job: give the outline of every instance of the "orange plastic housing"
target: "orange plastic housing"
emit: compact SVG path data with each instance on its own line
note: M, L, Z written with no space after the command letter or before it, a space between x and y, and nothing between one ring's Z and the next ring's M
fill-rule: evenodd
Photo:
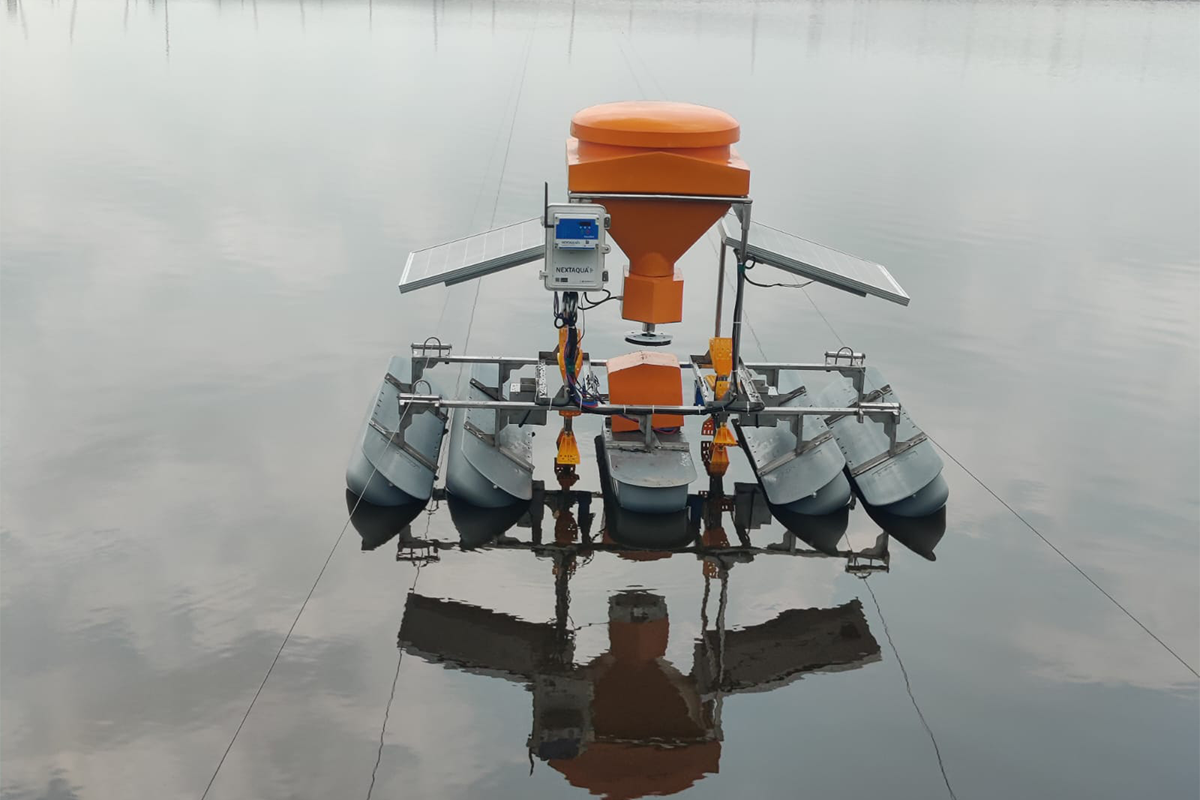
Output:
M632 273L631 268L626 270L623 291L622 318L648 322L659 323L680 322L682 315L683 281L681 271L673 268L670 273L671 279L667 280L662 276L641 275Z
M607 359L607 369L610 403L620 405L627 404L682 405L682 383L679 362L676 356L669 353L654 351L639 351ZM652 425L657 428L682 426L683 421L682 415L664 414L653 414ZM612 429L614 433L639 430L638 420L617 416L612 418Z
M656 101L632 101L599 105L579 111L571 122L571 138L567 140L568 189L574 193L678 194L708 196L746 196L749 191L749 170L731 146L741 135L736 119L718 109L683 103ZM609 233L631 261L623 291L622 317L652 324L682 321L682 278L676 273L675 263L729 208L729 204L646 199L603 200L612 220Z

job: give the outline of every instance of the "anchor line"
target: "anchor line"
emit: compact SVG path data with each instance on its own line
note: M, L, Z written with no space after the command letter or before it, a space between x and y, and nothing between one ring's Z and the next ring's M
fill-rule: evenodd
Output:
M1200 673L1120 602L1016 510L931 436L925 432L931 442L1004 507L1093 586L1097 590L1173 657L1195 677L1200 678Z
M868 590L883 628L886 639L894 655L904 681L906 692L933 747L936 759L943 781L952 800L958 800L951 786L938 742L919 705L913 692L910 679L902 659L894 642L879 602L869 582L870 574L861 575L861 580ZM853 551L853 544L848 530L845 535L848 547Z
M522 67L516 90L508 136L502 161L492 213L491 227L494 223L497 212L513 138L519 105L524 86L532 45L533 36L537 26L537 20L540 16L541 5L539 4L537 17L527 37ZM377 772L381 763L384 740L391 707L394 701L396 687L403 657L403 649L400 649L388 702L382 724L376 761L373 768L366 798L370 800L376 783ZM469 343L479 296L479 282L477 282L468 323L464 351L469 353ZM416 573L408 594L413 593L423 565L418 562ZM426 533L427 537L433 512L429 511L427 516ZM449 302L448 293L441 312L443 317ZM476 199L476 208L482 195L482 188ZM426 356L426 367L430 357ZM413 407L409 405L406 412ZM438 319L440 325L442 317Z
M657 89L661 98L667 99L668 95L655 75L649 68L646 62L637 51L630 35L623 27L610 21L610 23L619 36L624 38L629 46L629 51L640 63L641 67L649 79ZM629 69L634 81L642 95L644 100L648 98L638 78L628 55L618 40L617 44Z
M915 698L907 671L892 638L891 634L877 598L869 582L868 577L864 577L863 582L871 596L884 631L885 636L898 664L904 681L907 694L933 746L938 766L943 780L951 800L958 800L951 786L939 747L935 736Z
M616 43L625 63L638 90L643 99L647 99L648 96L633 67L632 63L628 54L618 38ZM624 32L618 27L613 24L613 29L616 33L618 37L623 36ZM661 87L659 87L661 95Z
M811 294L804 288L804 293L814 309L824 322L841 346L845 347L845 342L816 303Z
M519 92L523 84L533 37L533 29L531 28L525 43L521 70L509 89L503 106L507 107L514 94ZM519 96L512 106L513 119L510 126L508 141L497 187L497 195L493 210L489 229L494 224L500 191L502 187L507 162L508 152L511 142ZM502 117L501 123L497 128L495 137L489 150L489 157L483 175L488 174L494 161L496 150L504 130ZM483 198L486 183L481 181L471 212L470 219L472 223L479 208L480 202ZM440 329L452 293L447 291L435 330Z
M749 331L761 358L767 359L766 353L761 341L751 322L749 313L743 310L742 317L742 325ZM715 253L719 253L720 243L710 236L706 239L713 247ZM727 283L731 288L735 287L733 276L728 276Z
M532 48L533 37L540 19L541 4L539 4L535 20L528 33L520 76L517 83L516 94L512 110L509 130L501 165L489 228L494 226L511 148L522 95ZM469 345L479 298L482 281L476 281L464 344L464 352L469 352ZM460 371L459 384L461 389L462 377L465 373L465 366Z
M355 504L329 552L324 562L285 636L235 731L205 789L201 796L201 800L207 797L218 774L274 669L298 622L351 522L352 517L362 500L361 495ZM371 478L375 477L373 470Z
M381 763L386 731L390 715L390 710L393 704L404 652L404 649L398 646L398 657L390 692L382 723L376 760L371 773L370 782L366 796L366 800L371 799L376 782L377 772ZM413 595L424 563L418 560L413 581L408 591L408 595ZM428 539L428 535L434 510L430 509L426 513L426 527L422 538Z
M490 229L496 222L496 214L500 208L500 195L504 190L504 174L509 170L509 155L512 151L512 137L517 127L517 115L521 108L521 97L524 93L524 85L529 68L529 54L533 52L533 39L534 31L538 30L538 20L541 16L541 4L538 8L538 18L534 18L534 23L529 29L529 35L526 39L526 52L521 67L521 78L517 83L517 98L512 104L512 119L509 125L509 138L504 147L504 157L500 164L500 178L496 183L496 198L492 202L492 221L486 225ZM470 352L470 333L475 325L475 309L479 307L479 291L482 281L475 281L475 296L470 305L470 316L467 322L467 338L463 345L464 354Z
M926 431L926 436L938 449L999 503L1097 590L1194 676L1200 679L1200 672L1183 658L1178 653L1093 578L1061 549L986 483ZM843 340L809 293L804 291L810 302L840 344L845 345Z
M221 769L280 658L282 653L334 555L364 498L360 495L351 509L346 519L304 600L301 604L293 620L278 649L221 757L201 796L201 800L207 797ZM412 408L409 404L400 415L397 426L398 428ZM364 486L368 485L378 471L378 465L372 464L373 468ZM427 355L425 361L426 368L431 356Z

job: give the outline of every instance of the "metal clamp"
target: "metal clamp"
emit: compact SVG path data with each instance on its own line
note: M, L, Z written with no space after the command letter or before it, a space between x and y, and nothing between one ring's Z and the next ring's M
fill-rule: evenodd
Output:
M850 471L851 477L856 477L926 441L928 437L923 431L905 441L895 442L894 431L890 437L890 444L888 450L858 465Z
M765 475L781 467L802 455L818 447L831 440L833 436L831 431L827 430L810 440L803 441L798 434L796 441L796 446L790 451L778 457L764 466L758 469L759 476ZM796 422L804 417L795 417ZM793 427L797 427L794 422Z
M510 449L502 445L495 434L488 433L472 423L469 419L465 419L463 424L464 430L477 438L506 457L519 466L529 471L533 470L533 465Z
M399 448L435 475L438 473L438 465L424 456L421 452L414 448L404 439L403 430L397 431L391 431L381 425L372 418L369 422L369 426L385 437L390 445Z
M851 366L860 367L864 366L866 357L864 353L856 352L850 347L843 347L836 351L826 351L825 355L826 365L831 366Z
M384 375L384 381L394 387L401 396L398 400L401 406L398 431L403 431L411 424L413 414L428 410L444 422L447 418L446 412L435 406L427 406L419 411L413 412L409 403L406 403L402 396L415 392L415 384L420 380L415 380L411 383L405 383L389 372Z

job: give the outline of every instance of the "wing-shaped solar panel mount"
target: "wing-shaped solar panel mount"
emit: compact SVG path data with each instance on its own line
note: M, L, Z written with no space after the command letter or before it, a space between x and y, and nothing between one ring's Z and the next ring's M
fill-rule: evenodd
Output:
M537 217L450 242L411 252L408 257L399 285L402 293L442 283L452 284L480 277L544 258L545 232L541 219Z
M807 240L771 227L751 221L748 238L748 257L759 263L763 263L823 284L861 295L872 295L907 306L910 298L884 266ZM721 222L723 239L726 245L736 248L741 245L741 223L734 215L727 215Z

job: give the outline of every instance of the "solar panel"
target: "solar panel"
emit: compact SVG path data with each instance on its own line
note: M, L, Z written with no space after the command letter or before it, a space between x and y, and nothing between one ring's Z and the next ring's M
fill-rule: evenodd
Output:
M751 220L748 239L748 256L758 263L767 264L823 284L861 295L872 295L907 306L910 298L884 266L807 240ZM727 215L721 222L724 243L739 248L741 241L741 223L734 215Z
M415 251L409 254L399 285L402 293L441 283L451 284L483 276L543 258L545 251L545 231L540 217L538 217L446 243Z

